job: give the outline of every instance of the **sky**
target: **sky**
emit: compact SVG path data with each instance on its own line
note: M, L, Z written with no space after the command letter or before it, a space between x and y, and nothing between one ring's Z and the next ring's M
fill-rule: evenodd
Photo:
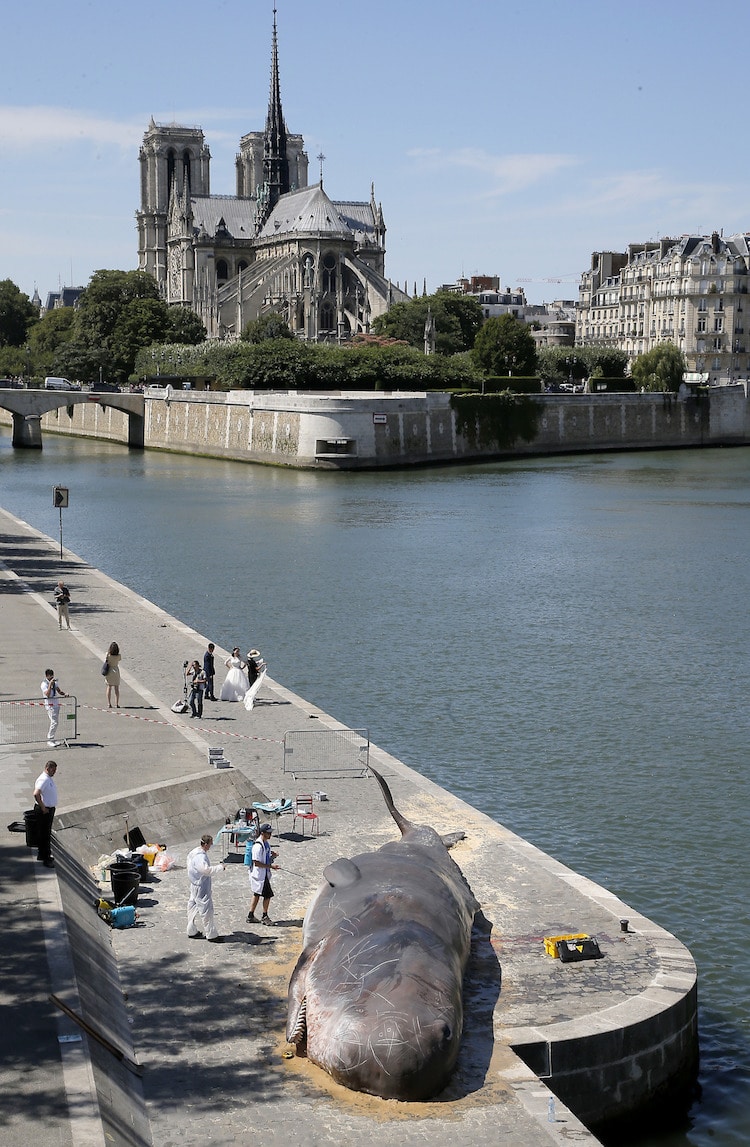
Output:
M372 184L386 222L386 272L393 281L430 292L465 275L498 275L504 287L523 287L531 303L577 297L579 279L596 250L625 250L628 243L692 233L749 231L750 154L743 129L746 44L750 34L750 3L740 0L572 0L567 5L549 0L386 0L323 4L302 0L276 0L282 101L288 131L304 135L313 181L323 165L324 188L333 200L368 200ZM264 127L269 88L273 0L67 0L5 5L0 93L0 280L10 279L29 295L85 285L96 269L137 267L136 213L140 197L139 148L150 119L202 126L211 154L211 192L235 194L234 159L241 135Z

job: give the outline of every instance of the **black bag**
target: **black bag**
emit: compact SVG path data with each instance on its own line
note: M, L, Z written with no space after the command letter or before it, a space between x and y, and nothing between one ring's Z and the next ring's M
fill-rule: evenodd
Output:
M105 658L101 668L101 675L106 676L109 671L109 667L108 660Z
M592 959L602 958L602 953L596 940L590 937L581 937L568 940L561 940L556 944L559 957L562 962L575 962Z

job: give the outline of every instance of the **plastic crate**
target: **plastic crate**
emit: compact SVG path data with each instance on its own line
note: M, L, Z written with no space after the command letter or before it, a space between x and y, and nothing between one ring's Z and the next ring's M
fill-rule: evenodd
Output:
M577 934L565 934L543 938L546 953L553 958L559 958L558 942L567 941L584 940L589 939L588 934L582 933Z

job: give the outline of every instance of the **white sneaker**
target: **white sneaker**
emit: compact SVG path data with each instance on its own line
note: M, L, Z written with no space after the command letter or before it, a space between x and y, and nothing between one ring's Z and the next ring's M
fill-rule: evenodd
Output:
M59 747L60 743L52 740L48 740L47 745L48 747L53 748Z

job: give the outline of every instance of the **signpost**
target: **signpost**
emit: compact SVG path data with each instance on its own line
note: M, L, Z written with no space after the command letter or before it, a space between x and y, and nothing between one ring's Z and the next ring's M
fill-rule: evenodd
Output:
M59 509L59 519L60 523L59 527L60 539L60 558L63 559L63 521L62 512L63 508L67 508L69 504L69 488L61 486L53 486L53 506Z

